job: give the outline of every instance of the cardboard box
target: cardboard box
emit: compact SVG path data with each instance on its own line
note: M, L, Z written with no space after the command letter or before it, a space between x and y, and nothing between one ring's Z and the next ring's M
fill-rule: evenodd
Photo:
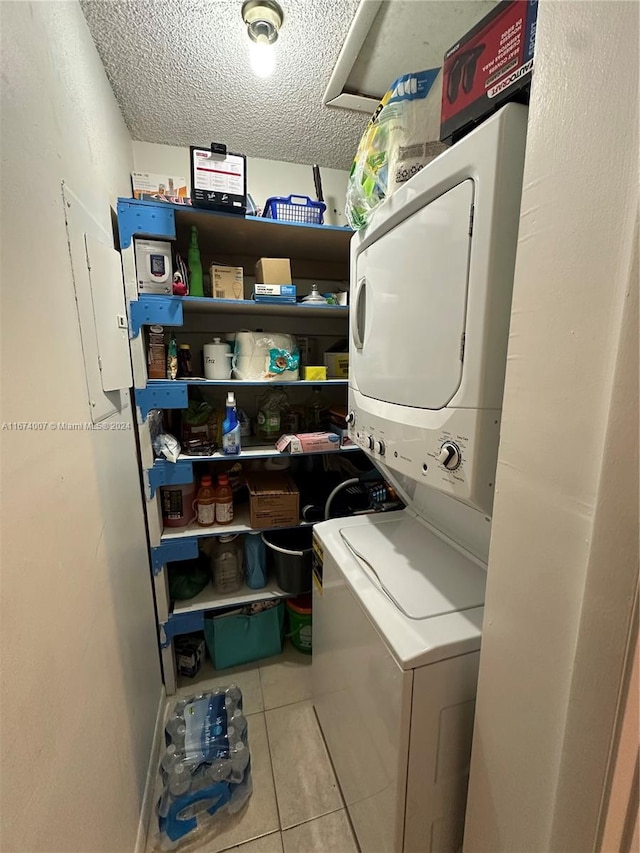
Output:
M137 285L139 293L165 295L173 295L173 277L171 243L164 241L152 241L135 239L135 254Z
M327 369L327 378L342 378L347 379L349 374L349 365L348 340L341 340L325 352L324 357L324 364Z
M313 433L304 433L284 435L280 437L276 443L276 449L283 453L296 454L312 452L328 452L340 450L340 437L332 432L315 432Z
M236 267L213 264L210 267L210 273L212 297L222 299L244 299L244 280L242 267Z
M291 284L270 284L256 283L254 286L254 301L262 303L283 304L296 304L296 286Z
M138 199L151 196L156 200L187 199L187 183L185 177L167 176L153 173L131 172L133 197Z
M302 368L303 378L306 381L325 381L327 378L327 368L320 366L307 366Z
M455 142L482 120L506 102L515 100L528 103L528 94L533 67L537 9L537 0L502 0L474 27L457 41L445 54L443 68L443 81L440 136L442 141Z
M148 332L148 379L166 379L167 375L165 338L164 337L164 328L159 325L150 325Z
M255 269L255 277L256 283L267 284L292 284L290 261L288 258L260 258L257 263Z
M250 523L252 528L259 529L294 526L299 523L299 492L293 480L287 475L275 472L262 472L248 475L247 482L250 499Z
M205 642L204 637L197 635L180 635L174 638L174 648L176 663L176 667L179 674L192 678L198 673L205 656Z

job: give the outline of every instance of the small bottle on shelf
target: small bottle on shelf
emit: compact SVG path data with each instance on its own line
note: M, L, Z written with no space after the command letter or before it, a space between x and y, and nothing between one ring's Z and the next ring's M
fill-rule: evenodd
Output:
M216 493L213 487L211 476L205 474L201 480L201 485L196 497L196 517L197 523L201 526L210 526L215 523L217 511L217 506Z
M218 487L216 491L215 516L216 523L224 525L229 524L233 521L234 514L233 505L233 492L226 474L221 474L218 479Z
M178 365L177 374L178 378L189 379L193 377L191 358L190 344L180 344L178 350L177 359L178 357Z

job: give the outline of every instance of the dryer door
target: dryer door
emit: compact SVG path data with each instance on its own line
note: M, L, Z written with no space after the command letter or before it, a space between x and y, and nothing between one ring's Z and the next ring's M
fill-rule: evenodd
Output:
M434 200L384 234L357 257L351 313L351 367L357 388L366 396L391 403L426 409L441 409L453 398L461 382L468 281L474 183L469 178Z

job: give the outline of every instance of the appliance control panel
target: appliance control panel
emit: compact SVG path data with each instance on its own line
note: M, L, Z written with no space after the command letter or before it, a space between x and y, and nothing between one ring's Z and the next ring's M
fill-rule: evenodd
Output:
M471 409L411 410L411 418L416 423L395 423L391 406L387 418L384 403L369 398L350 388L350 409L346 419L351 440L368 454L374 462L378 459L390 468L416 481L444 492L490 515L492 507L499 432L500 411Z

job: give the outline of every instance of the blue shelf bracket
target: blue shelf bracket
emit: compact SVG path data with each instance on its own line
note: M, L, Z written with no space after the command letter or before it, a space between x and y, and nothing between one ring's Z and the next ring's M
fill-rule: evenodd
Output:
M160 202L143 202L133 199L131 200L118 200L117 209L120 248L125 249L129 247L134 235L143 236L157 239L172 240L176 238L174 209L170 205Z
M163 542L158 546L150 548L152 569L154 576L159 574L166 563L175 561L193 559L198 557L198 542L197 537L184 537L186 538Z
M171 615L166 623L160 623L160 644L162 648L167 648L171 643L175 636L204 630L204 611L198 611L196 612L186 613Z
M172 381L160 382L141 388L135 389L135 397L142 419L146 420L150 410L155 408L164 409L186 409L188 405L188 395L186 383L178 380Z
M149 489L149 497L153 499L156 489L162 486L181 485L192 483L194 479L192 462L187 460L181 460L174 463L163 459L156 459L152 468L147 469L146 473Z
M181 298L161 295L140 295L138 299L129 301L130 338L135 338L139 335L142 325L183 326L183 307Z

